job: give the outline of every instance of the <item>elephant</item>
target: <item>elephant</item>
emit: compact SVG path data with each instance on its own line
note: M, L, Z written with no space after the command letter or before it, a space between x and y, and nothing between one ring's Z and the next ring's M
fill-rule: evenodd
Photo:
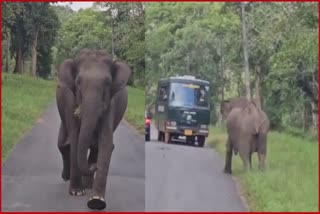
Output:
M61 121L58 138L58 148L62 156L63 163L62 178L66 181L70 180L69 187L69 193L73 196L79 196L84 195L86 189L91 189L91 196L87 203L88 208L101 210L106 208L106 203L104 198L110 161L114 147L113 134L124 115L127 105L128 100L127 83L132 74L130 67L125 62L115 61L107 52L100 50L94 50L84 49L74 58L67 59L59 66L58 73L58 82L56 92L56 98L58 110Z
M267 150L267 136L269 129L270 123L268 118L266 114L262 109L257 106L255 102L247 100L246 98L241 97L237 97L223 102L221 105L221 113L226 119L227 132L228 136L226 148L226 159L224 171L225 173L232 174L232 152L237 155L238 151L241 158L244 166L244 170L252 169L251 157L254 152L257 152L259 161L259 170L263 171L265 167L265 162Z

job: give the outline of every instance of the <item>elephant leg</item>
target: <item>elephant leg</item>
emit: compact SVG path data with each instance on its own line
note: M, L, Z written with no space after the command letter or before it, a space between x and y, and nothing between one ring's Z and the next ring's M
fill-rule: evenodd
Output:
M128 96L127 88L124 88L118 92L114 97L112 101L113 102L113 106L117 106L117 108L113 109L113 131L115 131L122 119L124 115L126 108L127 108Z
M258 139L258 152L259 166L259 170L263 171L265 168L265 162L267 149L266 145L267 141L267 135L265 134L259 134Z
M252 169L252 153L250 150L249 157L249 165L251 171Z
M241 141L239 145L239 153L243 163L244 169L246 171L248 171L250 164L250 141L244 138L242 139L241 140Z
M89 164L89 165L96 164L97 162L98 152L98 148L96 146L93 146L90 148L90 152L88 160ZM83 176L83 183L85 188L88 189L92 189L93 182L94 178L94 174L90 175L87 175Z
M111 128L106 132L104 133L105 137L103 137L99 143L99 150L97 162L98 169L97 167L96 175L93 182L92 196L90 198L87 204L87 206L91 209L103 210L106 206L105 198L105 194L107 179L112 152L114 147L113 142L113 133L111 129Z
M70 145L71 144L67 143L67 135L66 130L62 122L61 122L59 131L58 140L58 147L60 152L62 156L63 163L62 178L64 181L68 181L70 178Z
M97 168L96 175L94 179L92 191L92 195L88 201L87 206L92 209L96 209L101 210L106 207L105 196L106 187L108 174L112 153L114 149L113 137L113 133L122 119L126 109L127 103L127 89L125 88L115 94L111 102L109 108L103 120L101 130L104 131L99 133L98 150Z
M231 142L230 143L230 139L228 139L226 147L226 159L224 171L225 173L232 174L232 160L233 146Z
M71 161L70 180L69 191L70 195L75 196L81 196L85 194L85 189L82 183L82 178L80 170L78 164L77 160L78 136L77 130L73 130L75 131L71 133L71 144L70 142L71 150Z
M84 189L82 185L81 176L80 170L77 163L77 148L78 138L79 126L79 122L74 116L74 110L76 107L76 103L74 95L71 90L65 87L58 87L57 90L57 104L60 116L64 124L67 131L67 140L70 145L70 175L69 194L75 196L80 196L85 194Z
M244 169L244 171L248 171L249 167L249 155L248 153L240 152L239 153L243 163Z

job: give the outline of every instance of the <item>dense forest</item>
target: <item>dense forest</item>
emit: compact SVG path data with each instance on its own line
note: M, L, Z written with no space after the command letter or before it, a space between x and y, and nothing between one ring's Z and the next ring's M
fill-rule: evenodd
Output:
M316 135L317 131L318 111L318 3L312 3L156 3L146 4L146 15L145 19L146 33L146 79L149 80L146 85L147 99L149 105L154 99L157 80L162 77L189 74L210 81L211 87L212 123L221 123L221 117L219 111L221 101L236 96L248 96L259 101L271 120L272 129L282 130L299 135ZM248 71L248 82L245 77L245 71Z
M29 73L33 76L37 76L47 79L51 79L55 77L59 65L65 58L75 56L82 48L89 48L104 49L113 54L116 58L127 61L135 73L134 77L130 84L142 87L144 84L144 38L145 34L144 25L144 9L142 3L94 3L92 8L85 9L81 9L77 12L72 10L69 5L63 6L52 3L2 3L2 18L3 22L2 29L3 34L2 39L2 61L3 59L2 71L7 72L22 73Z

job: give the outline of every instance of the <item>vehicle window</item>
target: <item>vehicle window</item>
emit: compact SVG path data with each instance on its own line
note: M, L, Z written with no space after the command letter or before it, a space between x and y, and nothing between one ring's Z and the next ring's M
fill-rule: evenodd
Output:
M168 99L168 97L167 86L161 86L159 90L159 100L164 101Z
M169 102L171 106L180 106L195 107L199 106L200 107L208 107L209 102L207 101L209 100L208 93L209 88L199 85L195 84L177 83L172 83L170 93L170 97Z
M197 102L197 104L200 106L204 106L202 107L208 106L208 92L205 87L201 86L200 86L199 90L196 90Z

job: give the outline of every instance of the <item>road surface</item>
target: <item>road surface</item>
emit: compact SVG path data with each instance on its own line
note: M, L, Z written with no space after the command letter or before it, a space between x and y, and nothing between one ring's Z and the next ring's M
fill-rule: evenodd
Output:
M86 205L88 196L75 197L68 194L68 182L64 182L61 178L62 160L57 147L57 141L59 122L58 111L53 103L38 121L36 126L27 134L23 137L2 167L2 211L91 211ZM115 133L115 149L112 157L106 193L107 208L105 211L145 211L145 147L144 138L128 125L122 121Z
M223 173L224 162L213 149L207 148L201 148L182 145L168 144L156 141L157 137L157 130L151 126L151 141L146 143L146 211L239 211L246 211L245 206L240 197L237 191L236 186L231 176Z

